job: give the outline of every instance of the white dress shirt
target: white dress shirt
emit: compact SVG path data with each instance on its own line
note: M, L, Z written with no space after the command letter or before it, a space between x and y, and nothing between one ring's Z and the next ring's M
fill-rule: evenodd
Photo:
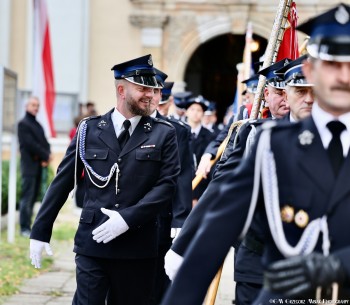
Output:
M328 128L327 125L329 122L337 120L341 122L346 126L346 130L343 131L340 136L343 148L344 157L346 157L348 153L350 146L350 112L342 115L338 117L335 117L322 109L321 109L317 103L314 103L312 109L312 116L313 118L321 138L324 148L327 149L329 145L332 138L332 134Z
M123 122L127 119L115 108L113 112L112 113L111 117L115 131L117 138L120 134L124 129ZM131 125L129 128L129 129L130 137L138 124L141 118L141 116L135 116L127 120L129 120L131 124Z

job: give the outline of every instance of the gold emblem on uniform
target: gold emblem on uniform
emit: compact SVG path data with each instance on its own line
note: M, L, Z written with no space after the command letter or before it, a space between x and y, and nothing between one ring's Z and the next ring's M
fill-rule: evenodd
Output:
M288 205L286 205L282 208L281 213L281 217L282 221L283 221L287 223L291 223L293 221L294 217L294 208Z
M299 210L295 215L295 216L294 220L296 225L300 228L305 228L309 221L309 217L307 213L303 210Z
M312 142L314 137L313 133L312 133L308 130L303 131L299 136L298 136L300 144L303 145L310 145Z

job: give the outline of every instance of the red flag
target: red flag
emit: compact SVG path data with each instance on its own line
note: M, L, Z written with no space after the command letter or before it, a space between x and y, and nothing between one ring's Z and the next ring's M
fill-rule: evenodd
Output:
M38 119L43 126L46 134L52 137L56 136L53 120L53 114L55 99L55 91L52 60L51 51L50 38L49 23L47 11L46 0L34 0L34 47L33 86L33 95L38 97L40 101L40 110L38 114Z
M296 3L292 2L289 14L288 15L288 19L287 23L289 24L286 29L280 46L276 60L276 62L277 62L285 58L289 58L293 60L299 58L298 42L296 30L298 15L297 17Z

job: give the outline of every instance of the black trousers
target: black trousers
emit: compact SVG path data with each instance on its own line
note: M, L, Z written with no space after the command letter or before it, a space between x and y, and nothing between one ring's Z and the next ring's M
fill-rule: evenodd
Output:
M38 195L41 182L41 172L36 176L21 176L21 188L20 211L20 225L21 231L30 230L31 228L31 222L33 211L34 204Z
M261 284L250 283L244 282L236 282L235 297L235 304L238 305L251 305L253 302L257 297L262 288Z
M147 305L149 304L154 282L156 263L156 258L146 259L108 259L92 257L77 254L75 259L76 265L76 275L77 287L72 304L77 305Z

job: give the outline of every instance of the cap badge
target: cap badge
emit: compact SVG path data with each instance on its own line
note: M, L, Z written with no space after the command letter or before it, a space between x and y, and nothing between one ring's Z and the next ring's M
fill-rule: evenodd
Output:
M296 214L294 220L296 225L300 228L305 228L309 221L309 217L307 213L303 210L299 210Z
M145 132L150 132L152 128L151 124L150 123L146 123L145 122L144 127Z
M98 123L98 127L103 127L107 125L107 122L105 120L102 120Z
M153 66L153 62L152 57L150 54L148 61L148 64L151 66Z
M289 63L288 59L287 58L284 62L284 66L288 65Z
M343 5L340 5L338 9L335 13L335 18L337 22L341 24L345 24L349 22L349 14L346 9Z
M282 208L281 213L281 217L282 221L283 221L287 223L291 223L293 221L294 217L294 208L288 205L286 205Z
M140 71L139 70L135 70L135 75L139 75L140 73Z
M298 136L300 144L303 145L310 145L312 142L314 137L313 133L312 133L308 130L303 131L299 136Z

